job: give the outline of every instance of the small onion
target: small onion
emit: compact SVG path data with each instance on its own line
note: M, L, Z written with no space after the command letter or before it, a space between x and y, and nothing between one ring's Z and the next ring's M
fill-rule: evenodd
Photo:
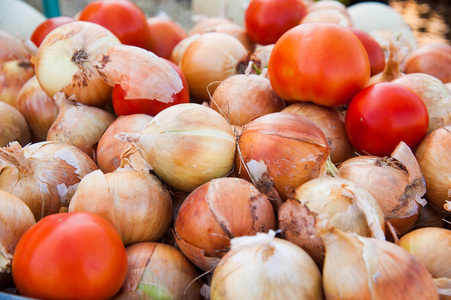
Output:
M271 231L269 234L258 233L254 236L248 236L238 237L231 240L231 250L222 258L214 272L211 285L210 296L211 300L254 299L268 299L272 300L285 299L323 299L321 272L308 254L300 248L285 240L274 237L275 233Z
M156 115L142 132L138 134L123 134L122 138L130 142L130 148L126 152L124 158L128 159L133 167L138 170L148 170L152 169L159 178L170 186L183 191L191 191L212 179L225 176L232 170L236 147L235 137L230 124L218 113L209 107L192 103L174 105L165 109Z
M182 299L191 300L202 299L200 292L202 284L197 271L190 261L176 248L162 243L145 242L135 244L126 248L128 263L128 272L124 283L115 300L124 299Z
M307 15L302 19L300 24L315 23L331 23L336 24L347 27L352 27L352 21L348 14L339 9L333 8L324 8L320 8L308 11Z
M428 202L432 206L442 213L450 214L450 212L445 211L444 206L447 201L451 201L451 156L450 152L451 146L451 126L447 126L445 127L436 129L426 136L419 144L415 151L415 155L425 180L426 184L426 191L425 198Z
M142 131L152 119L154 117L144 114L134 114L132 115L126 115L118 117L107 129L102 135L96 148L96 162L102 172L107 173L115 171L120 166L121 158L121 154L127 142L119 140L114 136L122 132L131 133L138 133Z
M19 198L5 191L0 190L0 269L0 289L7 287L7 283L12 281L11 276L11 260L12 260L15 248L19 240L25 232L27 230L36 223L33 214L27 205Z
M26 120L29 126L32 141L37 142L46 141L48 131L58 115L58 108L54 100L47 95L42 89L35 75L33 77L26 82L22 87L17 97L16 106L17 108L22 114Z
M282 199L287 199L296 188L307 181L318 177L324 173L330 152L329 144L324 134L318 126L304 116L287 112L277 112L260 117L250 122L244 126L238 143L238 151L235 162L235 171L237 176L252 181L258 186L268 183L272 184Z
M0 66L5 62L13 60L22 59L28 59L29 53L26 48L23 41L7 32L0 29Z
M271 204L266 196L250 183L242 179L226 177L212 180L193 191L183 202L176 219L174 228L177 245L188 258L198 267L204 270L211 270L228 250L230 245L230 238L246 235L252 235L258 232L266 232L276 227L275 215Z
M30 140L30 134L29 127L24 117L19 110L7 103L0 101L0 129L1 127L0 136L0 147L6 146L11 142L16 141L24 147Z
M393 80L393 82L406 86L416 93L424 102L427 108L429 116L429 124L428 133L434 130L451 124L451 93L445 85L440 80L433 76L423 73L411 73Z
M169 227L172 221L172 200L170 195L159 179L149 173L137 171L129 167L124 167L110 173L105 174L100 170L93 171L85 176L81 181L69 205L69 212L80 211L88 211L101 216L110 222L117 230L124 244L128 245L140 242L157 241Z
M281 111L285 106L285 101L274 92L268 79L254 74L245 75L243 74L237 74L226 79L219 84L210 100L210 107L221 114L233 125L243 125L258 117L271 113Z
M86 105L75 101L73 97L67 99L63 93L59 92L54 97L57 106L59 111L56 119L49 129L47 135L47 141L58 141L75 146L93 158L95 152L93 147L100 139L102 135L109 125L114 121L115 117L111 114L99 108Z
M191 96L198 102L208 101L217 86L219 82L233 75L243 73L248 64L249 58L247 50L239 40L229 34L218 32L209 32L201 35L189 44L182 57L180 63L180 67L187 80Z
M96 165L92 159L79 149L73 146L57 142L43 142L31 144L22 148L17 142L13 142L7 148L0 148L0 189L13 194L21 199L28 205L37 221L47 215L59 212L61 208L67 208L72 197L81 179L87 174L97 169Z
M335 164L342 162L352 157L354 150L346 135L343 115L338 112L335 108L322 106L309 102L296 102L286 107L282 112L289 112L298 114L308 118L312 121L322 130L326 137L330 147L330 160Z
M21 88L30 78L34 76L34 70L32 65L28 59L24 59L22 60L15 60L6 62L1 65L0 72L0 101L5 102L15 107L16 103L17 97Z

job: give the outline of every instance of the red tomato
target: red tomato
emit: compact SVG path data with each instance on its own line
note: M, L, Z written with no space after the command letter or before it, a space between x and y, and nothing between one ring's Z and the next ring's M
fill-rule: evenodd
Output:
M385 58L384 53L381 47L373 37L368 33L360 29L356 28L349 28L359 39L362 43L366 50L369 57L370 64L371 70L371 76L375 75L383 71L385 66Z
M336 24L320 23L309 23L299 25L285 33L276 43L271 53L268 66L268 73L271 85L275 92L282 98L288 101L310 101L320 105L333 106L348 104L354 95L368 85L370 74L370 66L368 56L364 47L355 34L345 27Z
M126 0L98 0L90 3L84 7L79 16L79 21L87 21L99 24L106 28L116 35L123 44L145 48L148 37L147 19L144 13L137 5L130 1Z
M76 21L76 20L70 17L64 16L59 16L57 17L49 18L36 27L36 28L33 32L30 39L37 47L39 47L41 43L48 33L49 33L54 29L62 25L72 22Z
M264 45L273 44L288 30L299 24L303 17L308 13L305 4L299 0L252 0L247 7L245 14L245 28L250 38L255 42Z
M172 53L173 48L177 45L180 41L188 36L185 30L179 25L175 22L171 20L166 18L156 17L147 18L147 22L149 30L149 37L146 49L165 59L169 59Z
M20 294L25 296L42 299L109 299L117 293L124 282L127 272L127 260L125 248L119 235L113 226L100 216L87 212L75 212L71 213L61 213L50 215L42 219L29 229L18 242L12 261L12 272L14 283Z
M347 110L345 120L345 129L348 137L352 145L361 153L379 156L385 156L390 154L402 140L413 150L426 135L428 130L429 118L427 108L424 103L418 95L408 88L399 84L388 82L383 82L374 84L362 90L352 99Z
M165 59L177 72L180 76L182 80L183 84L183 89L177 94L173 96L174 102L164 103L154 99L125 99L127 92L119 85L114 86L112 96L112 102L114 111L117 116L135 114L141 113L146 114L153 116L164 109L176 104L185 103L189 103L189 90L187 82L185 77L178 66L169 60Z

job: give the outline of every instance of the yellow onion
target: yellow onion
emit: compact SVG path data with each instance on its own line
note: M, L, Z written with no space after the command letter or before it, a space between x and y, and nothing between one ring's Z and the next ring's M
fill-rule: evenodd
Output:
M17 97L16 108L21 112L29 126L32 141L37 142L46 141L48 131L51 126L57 117L58 113L58 108L54 100L47 95L42 89L35 75L22 86Z
M203 34L196 38L187 47L180 61L180 68L186 78L191 96L198 102L208 101L215 90L219 82L233 75L243 73L248 64L249 58L248 52L242 43L237 39L229 34L218 32L212 32Z
M203 299L200 293L202 282L196 269L191 263L177 248L162 243L145 242L132 245L126 248L128 263L128 270L125 281L119 293L114 299L117 300L122 299L126 300L137 299L145 300L158 299L183 299L190 300Z
M78 102L72 97L66 98L63 92L59 92L54 97L58 110L58 115L54 122L48 130L47 137L47 141L59 141L77 147L91 157L95 156L93 146L98 143L103 133L115 119L113 115L99 108L82 104Z
M279 227L282 231L282 237L304 249L321 268L323 264L325 255L325 248L316 224L317 216L322 215L333 226L347 232L352 232L364 237L372 237L385 240L384 229L384 215L379 205L371 194L359 185L347 179L326 176L308 181L295 190L295 196L282 204L278 212Z
M27 230L36 223L34 216L29 208L21 199L6 191L0 190L0 269L0 289L8 287L7 284L12 283L11 272L11 260L12 260L15 248L19 240L25 232Z
M352 21L349 15L345 12L340 9L335 8L331 7L325 7L321 8L317 8L312 10L309 9L307 15L301 20L300 24L315 23L331 23L336 24L347 27L352 27ZM309 7L314 6L313 4Z
M67 208L72 197L81 179L87 174L97 169L96 165L92 159L76 147L58 142L43 142L30 144L22 148L17 142L13 142L8 147L0 148L0 189L8 192L20 198L28 205L37 221L47 215L59 212L61 208Z
M260 117L244 125L238 143L238 151L235 162L235 171L237 176L252 181L261 188L265 185L272 185L283 200L288 198L295 189L307 181L318 177L325 172L326 164L330 151L328 142L324 134L318 126L304 116L287 112L277 112Z
M181 59L187 48L196 38L200 36L200 34L193 34L183 39L177 44L175 46L172 51L170 58L171 61L178 65L180 64Z
M106 173L115 171L120 165L121 159L120 157L123 150L127 143L126 141L118 140L115 136L121 132L134 133L138 133L142 131L152 119L154 117L144 114L134 114L132 115L126 115L118 117L107 129L102 135L96 148L96 162L102 172Z
M429 299L439 299L438 293L432 277L419 260L402 248L390 242L372 238L362 237L355 234L346 233L336 228L331 228L323 231L321 235L326 247L326 256L323 271L323 286L326 299L369 299L373 300L394 299L416 299L420 300Z
M172 221L172 200L170 195L159 179L149 173L134 170L126 166L113 172L105 174L100 170L93 171L85 176L81 181L69 205L69 212L78 211L88 211L101 216L110 222L116 229L125 245L141 242L157 241L169 227Z
M220 114L208 107L192 103L174 105L158 113L140 134L122 134L122 139L131 142L129 149L125 149L124 158L128 159L133 167L138 170L152 170L160 179L175 189L186 191L191 191L212 179L226 176L232 170L236 147L234 134L230 125Z
M366 155L351 158L339 165L338 169L342 177L358 183L364 188L372 194L381 207L386 219L397 229L400 236L406 233L414 224L418 217L420 208L426 204L426 201L422 198L426 191L426 187L424 179L417 161L411 150L405 143L401 142L389 157L381 157Z
M406 86L416 93L424 102L427 108L429 116L429 122L428 133L434 130L451 124L451 93L445 85L440 80L433 76L422 73L411 73L393 80L392 82Z
M440 299L445 300L451 299L451 263L449 259L451 255L451 231L447 229L435 227L429 227L425 228L417 229L406 234L399 240L398 245L406 250L421 262L433 277L439 289Z
M212 180L193 191L183 202L177 215L175 222L174 234L178 246L187 257L198 267L204 270L212 270L220 259L228 250L230 246L230 239L235 237L254 234L258 232L266 232L276 227L275 215L271 204L266 196L250 183L242 179L229 177Z
M436 129L427 135L419 144L415 151L415 155L417 159L426 183L426 194L424 196L428 203L441 212L449 214L449 208L447 212L444 208L446 201L451 201L451 156L450 152L451 146L451 126L444 126L446 127Z
M6 146L11 142L16 141L24 147L30 140L30 131L28 126L26 120L19 110L7 103L0 101L0 147Z
M223 115L232 125L243 125L258 117L271 113L280 111L285 108L285 101L274 92L268 79L264 77L253 74L238 74L230 77L221 82L215 90L210 101L210 107Z
M288 106L281 111L285 112L289 112L298 114L306 117L312 121L322 130L326 137L330 147L330 160L335 164L345 161L353 156L353 148L346 135L344 124L344 117L335 108L322 106L309 102L297 102Z
M17 97L21 88L30 78L34 76L34 71L33 67L28 59L22 59L20 60L14 60L3 63L0 67L0 101L5 102L15 107Z
M23 41L7 32L0 29L0 66L5 62L18 59L24 59L28 58L29 54L25 46Z
M271 230L268 234L258 233L253 236L236 237L231 240L231 249L220 261L213 274L210 293L210 299L215 300L250 299L268 299L272 300L285 299L323 299L321 276L320 271L310 256L300 248L285 240L274 237L275 233Z

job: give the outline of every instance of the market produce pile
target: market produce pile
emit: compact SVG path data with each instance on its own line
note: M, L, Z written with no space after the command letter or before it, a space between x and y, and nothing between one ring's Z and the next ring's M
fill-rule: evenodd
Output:
M451 299L451 46L443 43L419 44L402 16L386 4L370 2L346 6L335 0L251 0L244 10L242 23L220 16L203 16L192 28L184 29L176 21L159 16L149 17L135 4L127 0L94 0L75 16L48 18L25 41L0 30L0 293L43 299Z

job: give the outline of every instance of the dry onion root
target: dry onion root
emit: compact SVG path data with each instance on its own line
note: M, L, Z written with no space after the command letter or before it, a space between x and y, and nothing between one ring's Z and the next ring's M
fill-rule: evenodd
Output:
M79 149L73 146L57 142L43 142L31 144L22 148L17 142L13 142L8 147L0 148L0 189L8 192L20 198L28 205L37 221L50 214L57 213L63 208L67 208L72 197L81 179L87 174L97 169L96 165L92 159Z
M10 142L17 141L20 145L25 146L30 140L30 132L26 120L19 110L7 103L0 101L0 147L7 146Z
M252 235L258 232L266 232L276 227L275 215L271 204L266 196L250 183L242 179L226 177L212 180L193 191L183 202L175 221L174 235L178 246L187 257L198 267L206 271L214 268L220 259L229 250L231 238L246 235Z
M202 298L200 293L202 282L197 271L191 263L177 248L161 243L156 243L149 242L145 243L136 243L126 248L128 263L128 272L124 283L119 293L114 299L118 300L122 299L126 300L133 299L172 299L201 300Z

